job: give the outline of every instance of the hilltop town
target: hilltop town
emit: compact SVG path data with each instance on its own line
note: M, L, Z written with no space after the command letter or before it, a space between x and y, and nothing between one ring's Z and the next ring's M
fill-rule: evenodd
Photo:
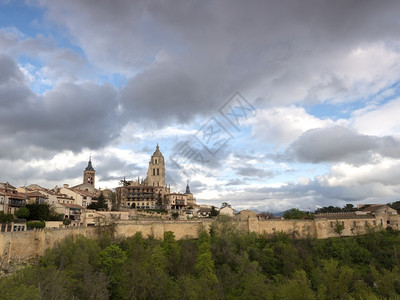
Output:
M191 190L188 182L184 193L172 191L166 182L166 173L164 157L157 144L156 149L150 158L146 177L138 177L134 180L122 179L114 190L96 188L96 172L90 157L86 168L83 172L83 180L81 184L74 186L65 185L48 189L35 184L21 187L16 187L9 183L0 183L0 211L2 218L1 231L27 231L29 227L38 228L55 228L100 226L104 220L111 218L123 222L141 220L154 221L171 220L178 221L193 220L214 217L218 215L226 215L236 221L247 221L254 220L258 222L254 229L248 225L248 230L261 232L263 231L280 230L288 232L294 231L291 220L296 219L305 221L309 232L312 227L313 236L323 238L339 235L349 236L365 232L369 227L385 229L386 228L399 230L400 218L396 210L386 205L375 204L360 206L351 210L332 213L321 213L310 216L304 213L299 216L291 215L290 211L282 217L277 217L267 213L259 213L249 210L237 212L226 202L219 208L207 205L198 204ZM49 207L49 215L46 220L39 216L37 222L26 222L23 212L24 207L34 208L41 205ZM259 221L269 221L264 229ZM302 235L307 233L300 230ZM275 224L274 221L282 221Z

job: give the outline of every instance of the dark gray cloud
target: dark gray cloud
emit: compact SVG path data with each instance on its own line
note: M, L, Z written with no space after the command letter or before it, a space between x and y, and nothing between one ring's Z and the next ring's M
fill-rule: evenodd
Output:
M13 158L21 157L27 159L34 157L42 157L53 154L57 151L68 150L79 151L85 148L97 149L106 146L118 136L121 125L118 119L117 110L117 92L111 85L105 84L100 86L90 82L80 84L66 83L59 84L51 91L39 96L31 92L25 83L23 75L13 60L5 55L0 55L0 104L2 108L0 112L0 132L2 136L2 146L0 152L2 158L8 157Z
M187 122L197 115L206 116L215 111L234 91L239 90L269 102L283 104L301 101L322 101L339 98L354 98L355 92L345 76L336 70L339 61L348 58L349 52L360 47L391 40L398 41L400 34L400 25L396 21L400 3L396 1L389 1L384 4L371 1L322 1L310 0L300 2L254 1L250 3L238 1L203 2L199 1L134 1L124 0L111 4L106 1L62 1L36 0L48 9L48 18L66 28L86 54L90 62L112 72L121 72L131 77L122 91L121 102L127 119L151 121L162 127L172 121ZM393 82L384 82L387 86Z
M266 178L270 178L274 177L274 172L267 170L250 166L245 166L243 167L235 168L237 174L241 176L250 177Z
M384 157L400 158L400 141L393 137L388 136L382 137L363 135L344 127L338 126L333 127L314 129L307 131L288 147L284 154L271 155L271 157L277 160L307 162L315 163L326 162L346 162L355 164L359 164L373 162L377 153Z

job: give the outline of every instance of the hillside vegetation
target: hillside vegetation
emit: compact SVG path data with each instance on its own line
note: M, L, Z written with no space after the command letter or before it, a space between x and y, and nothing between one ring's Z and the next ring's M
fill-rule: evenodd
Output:
M0 299L395 299L400 297L400 265L399 261L400 245L400 232L389 231L371 232L362 236L321 240L313 239L298 239L278 231L269 236L243 233L234 228L228 220L221 219L213 224L210 232L202 231L197 240L175 240L173 232L165 232L163 240L145 238L139 233L128 239L115 239L110 231L100 231L98 240L91 240L80 236L75 239L68 238L46 253L37 263L0 280Z

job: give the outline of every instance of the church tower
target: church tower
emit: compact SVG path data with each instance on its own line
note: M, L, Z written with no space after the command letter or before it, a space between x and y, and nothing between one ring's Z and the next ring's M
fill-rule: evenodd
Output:
M152 186L165 186L165 163L164 158L161 152L160 152L158 144L157 143L156 150L153 154L149 163L149 167L148 169L146 181L147 185Z
M93 167L92 168L91 156L89 159L88 165L84 171L83 182L83 183L87 183L92 185L94 188L95 184L95 171Z
M185 194L191 194L189 184L189 180L187 180L187 184Z

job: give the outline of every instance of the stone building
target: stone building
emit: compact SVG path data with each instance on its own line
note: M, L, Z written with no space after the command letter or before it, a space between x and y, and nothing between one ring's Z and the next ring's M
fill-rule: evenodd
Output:
M168 210L169 209L183 209L187 207L188 205L187 196L186 194L178 193L171 193L166 195L166 201Z
M395 230L400 230L400 217L397 212L397 211L391 208L388 205L374 204L359 207L359 210L352 212L326 213L315 215L315 223L317 235L318 238L325 238L339 235L338 230L338 225L341 227L340 235L345 236L350 236L365 233L370 228L380 228L385 229L389 227Z
M234 220L246 220L250 218L258 218L257 213L247 209L245 210L243 210L236 214L235 213Z
M117 201L119 202L122 207L129 207L141 209L153 209L157 207L165 207L169 209L183 209L196 205L196 200L190 190L189 183L187 184L185 193L171 193L170 188L166 183L165 179L166 175L165 164L165 160L157 144L155 152L152 155L150 159L146 178L141 180L139 176L136 180L127 181L125 179L121 181L122 186L116 188Z
M157 144L156 150L151 157L147 173L147 177L143 180L138 177L137 181L133 180L129 181L125 180L121 180L122 186L116 188L116 192L117 200L122 207L127 207L147 209L153 209L157 206L164 206L165 196L170 193L170 188L166 186L165 177L165 160Z
M68 197L66 198L71 198L75 201L72 203L81 206L86 207L92 203L93 202L97 202L97 194L86 190L82 190L74 187L70 188L68 184L64 184L63 188L60 189L60 194L66 195ZM59 203L61 202L56 201Z
M2 212L7 213L15 214L15 213L20 207L25 206L26 202L26 197L24 194L18 193L17 189L13 186L7 182L5 183L0 183L0 211L4 211Z

